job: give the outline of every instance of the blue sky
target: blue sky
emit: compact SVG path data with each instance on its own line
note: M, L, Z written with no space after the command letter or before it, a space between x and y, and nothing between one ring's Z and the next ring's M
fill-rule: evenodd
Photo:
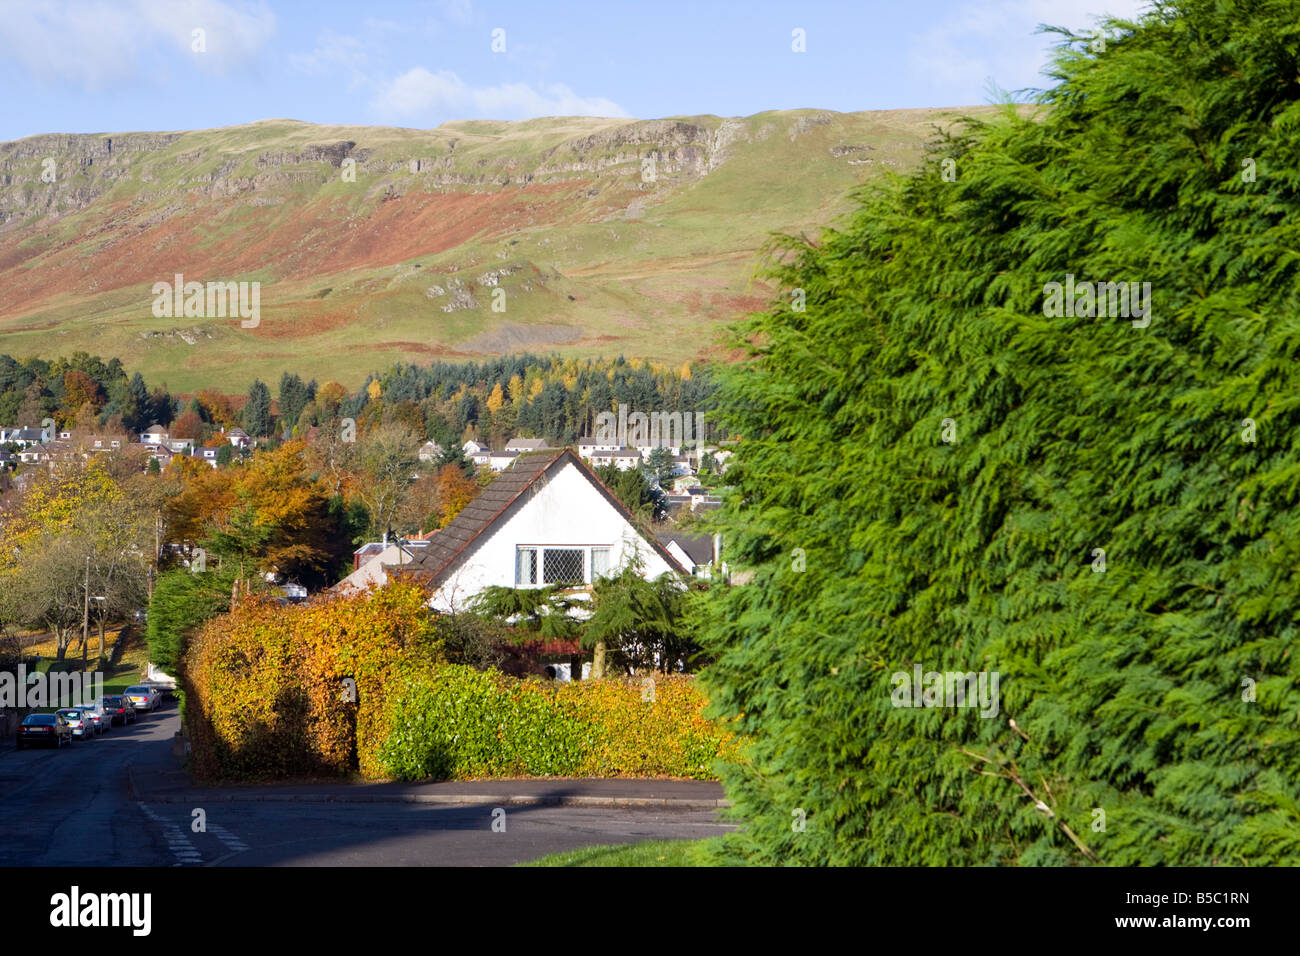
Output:
M1101 12L1130 17L1147 6L1142 0L923 0L688 2L482 2L478 0L311 2L247 2L243 0L39 0L6 5L0 17L1 141L47 132L79 133L210 128L283 117L321 123L431 127L453 119L507 119L576 114L650 118L690 114L747 115L764 110L808 107L843 111L988 103L994 84L1005 91L1040 86L1051 39L1034 31L1041 22L1088 29ZM794 30L804 30L805 52L792 51Z

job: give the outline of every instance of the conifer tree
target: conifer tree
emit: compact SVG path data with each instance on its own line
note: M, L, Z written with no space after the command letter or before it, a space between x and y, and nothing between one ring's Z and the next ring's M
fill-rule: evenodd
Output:
M748 585L713 589L704 641L717 662L705 671L715 709L749 737L748 760L726 769L724 783L745 829L728 840L729 852L763 864L1300 864L1295 785L1300 776L1300 657L1295 651L1300 555L1300 403L1296 403L1297 284L1296 231L1300 208L1300 5L1288 0L1181 0L1158 4L1137 23L1106 20L1103 37L1063 34L1050 88L1034 110L1007 108L991 123L970 122L941 138L916 174L861 192L858 212L819 240L777 243L778 303L745 323L736 340L751 357L721 383L722 412L744 438L727 471L733 490L721 515L730 566L754 571ZM915 670L999 675L993 712L897 693ZM1100 310L1094 283L1138 283L1128 316L1106 287Z

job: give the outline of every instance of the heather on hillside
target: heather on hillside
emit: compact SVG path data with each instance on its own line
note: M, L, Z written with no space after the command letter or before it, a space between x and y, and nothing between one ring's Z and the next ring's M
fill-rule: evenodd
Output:
M1107 21L1103 38L1065 35L1036 119L1012 112L936 142L929 162L917 173L859 194L860 211L816 242L785 241L775 272L782 298L740 329L751 358L721 383L720 404L746 438L728 475L737 486L723 517L733 564L754 569L752 585L717 591L708 630L710 698L752 738L748 762L729 769L725 785L746 825L730 850L762 863L1223 865L1300 864L1300 717L1296 640L1300 405L1294 402L1300 169L1300 3L1181 0L1160 4L1138 23ZM998 675L996 707L980 709L898 692L916 670Z

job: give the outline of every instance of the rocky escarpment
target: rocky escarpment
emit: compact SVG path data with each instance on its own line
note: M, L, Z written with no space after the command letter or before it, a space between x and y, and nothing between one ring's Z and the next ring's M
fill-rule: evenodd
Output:
M183 135L178 133L131 133L112 135L46 134L0 144L0 226L14 219L25 219L83 208L112 187L117 179L127 175L139 156L167 148Z
M653 180L659 177L702 177L726 161L729 147L743 136L743 124L728 119L715 128L680 120L634 121L560 143L531 156L496 152L488 142L441 130L429 131L426 142L415 141L405 148L363 146L353 139L248 149L230 145L219 131L191 133L138 133L114 135L43 135L0 145L0 228L81 210L128 179L133 183L132 206L165 206L202 197L220 199L251 193L251 205L276 205L303 183L322 185L341 176L385 177L378 194L389 197L411 189L499 188L597 178L612 170L633 180L644 180L643 161L652 160ZM279 129L266 129L267 140L283 134Z

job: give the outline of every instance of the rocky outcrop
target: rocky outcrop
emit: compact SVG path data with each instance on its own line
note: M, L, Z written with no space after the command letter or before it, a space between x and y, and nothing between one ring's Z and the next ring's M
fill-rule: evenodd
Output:
M337 168L341 166L344 159L348 157L357 144L352 141L343 141L326 145L311 145L295 153L283 152L264 152L257 157L256 163L259 168L272 168L289 165L300 165L306 163L324 163Z

